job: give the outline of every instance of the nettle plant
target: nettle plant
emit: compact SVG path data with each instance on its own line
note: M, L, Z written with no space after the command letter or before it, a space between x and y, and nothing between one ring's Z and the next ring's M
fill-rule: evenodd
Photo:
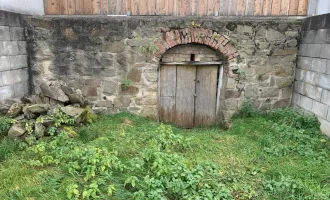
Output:
M156 53L159 49L155 43L157 40L156 36L153 36L149 43L147 44L149 45L141 46L139 47L140 51L145 53L146 52ZM138 41L142 41L142 37L140 35L137 39Z

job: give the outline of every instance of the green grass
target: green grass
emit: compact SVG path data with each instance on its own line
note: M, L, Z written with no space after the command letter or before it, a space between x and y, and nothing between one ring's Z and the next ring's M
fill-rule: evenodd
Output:
M211 162L218 166L222 181L236 199L330 199L330 140L320 134L316 128L307 127L297 128L297 123L287 124L278 118L284 118L276 115L266 116L256 115L256 117L235 119L230 130L224 130L217 126L205 127L190 129L181 129L173 127L173 132L186 138L190 138L190 148L173 152L185 158L186 162L190 164ZM58 165L34 166L26 165L27 160L36 158L28 150L19 151L21 145L15 141L2 140L0 144L0 199L66 199L65 185L73 180L72 176L63 169L65 162ZM148 140L153 137L159 124L155 122L127 113L101 116L95 123L76 128L79 136L74 140L81 145L87 145L106 148L110 151L117 151L119 159L126 165L133 158L140 156L142 150L148 147ZM114 172L112 179L117 189L112 199L133 199L133 191L124 187L124 180L131 175L139 175L127 171L123 173Z

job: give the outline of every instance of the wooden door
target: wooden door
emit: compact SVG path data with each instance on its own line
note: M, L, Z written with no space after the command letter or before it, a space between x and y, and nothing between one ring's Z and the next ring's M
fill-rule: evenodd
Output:
M172 123L181 127L190 128L201 125L210 125L215 123L216 119L216 108L218 73L218 66L199 66L169 65L167 66L162 66L160 72L160 108L159 113L160 121L167 123Z

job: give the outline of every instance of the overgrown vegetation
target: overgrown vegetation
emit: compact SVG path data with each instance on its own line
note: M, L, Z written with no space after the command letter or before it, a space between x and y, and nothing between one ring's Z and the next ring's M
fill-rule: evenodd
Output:
M71 137L67 130L57 131L55 137L42 139L34 145L28 146L22 142L3 140L0 145L0 199L319 199L330 199L330 140L318 131L319 123L315 117L301 115L292 109L276 110L266 114L260 113L249 106L245 105L241 113L237 115L230 130L225 131L216 126L185 130L157 123L126 113L116 115L102 116L92 123L75 129L79 133L79 137Z

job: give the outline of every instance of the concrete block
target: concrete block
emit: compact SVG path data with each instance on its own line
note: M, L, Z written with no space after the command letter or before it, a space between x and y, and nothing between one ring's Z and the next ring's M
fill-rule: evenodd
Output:
M14 70L2 72L2 80L4 85L11 85L16 83L23 82L28 80L28 73L27 69L16 69L18 70Z
M317 74L317 76L315 77L315 81L316 83L314 84L325 89L330 89L330 75L322 74Z
M306 70L310 70L312 65L313 58L307 57L305 57L299 56L297 66L298 68Z
M0 26L0 41L9 41L10 39L9 27L7 26Z
M292 104L300 105L300 103L301 95L295 92L294 91L292 98Z
M307 97L303 96L301 96L300 101L300 102L299 106L305 110L310 112L312 110L313 100Z
M5 87L0 87L0 101L2 101L6 99L14 97L14 91L13 86L3 86Z
M314 58L313 57L312 66L311 70L314 71L322 73L325 73L326 71L327 65L327 61L326 59Z
M17 69L24 68L28 67L27 59L27 55L18 55L16 56L12 56L8 57L10 58L10 65L11 69Z
M330 122L326 120L320 119L321 126L320 128L323 133L330 137Z
M18 83L13 86L14 88L14 93L15 97L21 97L27 94L28 94L29 90L29 86L28 82L20 82L22 83Z
M10 69L10 58L7 56L1 56L0 59L0 72L3 71L11 70Z
M0 56L16 55L18 52L18 45L16 41L0 41Z
M305 56L314 57L320 57L320 56L324 50L323 48L328 48L330 51L330 44L328 47L327 44L309 44L307 47L307 55ZM328 56L328 54L324 55L327 56ZM329 52L329 56L330 58L330 54ZM321 58L323 58L322 56ZM325 58L327 58L326 56Z
M314 44L321 44L326 43L328 31L328 29L319 29L317 30L316 31L316 36L315 34Z
M24 28L20 27L10 27L9 31L10 33L10 39L13 41L21 41L25 40L24 33Z
M323 58L330 59L330 44L322 44L321 51L318 51L319 55L320 56L315 56L318 57Z
M308 52L308 48L309 44L300 44L299 51L298 50L298 55L301 56L309 57Z
M301 69L297 69L296 72L296 74L295 79L299 81L304 81L305 80L306 72L306 71Z
M330 106L330 91L328 90L324 90L322 91L321 102Z
M327 63L326 74L329 74L330 76L330 60L327 60Z
M301 94L303 94L304 96L305 92L305 83L301 81L295 81L294 84L294 92Z
M327 117L327 121L329 121L330 123L330 107L329 105Z
M314 72L310 71L306 71L305 80L305 82L310 84L315 85L316 81L317 74Z
M323 89L309 84L305 84L305 94L303 94L315 100L320 101L321 101L322 90Z
M313 113L317 116L323 119L326 119L327 117L329 106L325 104L313 100L312 113Z
M301 36L301 40L302 44L313 44L315 43L315 39L317 34L317 31L315 30L309 30L311 31L306 31L301 34L302 38Z
M17 55L26 55L27 54L26 45L26 41L17 41L17 49L18 47Z

